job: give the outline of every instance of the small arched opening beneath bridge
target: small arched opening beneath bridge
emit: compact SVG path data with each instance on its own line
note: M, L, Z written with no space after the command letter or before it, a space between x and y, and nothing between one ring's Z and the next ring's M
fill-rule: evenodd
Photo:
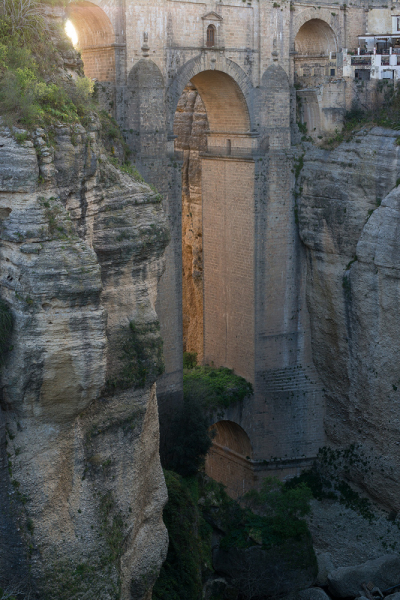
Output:
M227 420L223 420L214 424L210 429L214 434L211 448L206 458L205 469L206 474L215 480L225 485L227 493L234 498L240 497L254 487L254 473L252 459L252 449L250 440L244 429L234 422Z
M96 5L88 1L69 3L67 11L68 17L76 32L77 36L76 48L80 51L84 65L84 70L86 76L101 82L115 82L115 34L110 20L104 11Z

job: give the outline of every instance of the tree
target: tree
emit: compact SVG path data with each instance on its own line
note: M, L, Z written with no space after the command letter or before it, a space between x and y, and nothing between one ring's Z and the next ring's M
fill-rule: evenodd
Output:
M187 394L185 397L182 408L172 424L172 434L171 439L174 440L173 446L169 448L167 463L168 468L176 472L185 477L196 474L197 472L204 463L205 457L208 452L211 445L211 438L208 429L208 423L202 407L193 395Z

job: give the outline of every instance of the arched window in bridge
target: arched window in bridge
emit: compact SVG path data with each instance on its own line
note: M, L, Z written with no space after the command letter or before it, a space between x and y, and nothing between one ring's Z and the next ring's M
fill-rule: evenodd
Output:
M215 26L213 25L209 25L207 29L207 47L214 47L215 45Z

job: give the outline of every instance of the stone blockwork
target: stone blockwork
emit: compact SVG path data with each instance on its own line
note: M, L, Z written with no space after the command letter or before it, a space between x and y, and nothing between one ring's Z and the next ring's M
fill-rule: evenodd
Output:
M210 157L202 160L202 186L204 191L203 210L204 284L205 323L204 355L207 363L234 368L237 373L254 383L255 339L254 309L249 308L255 306L254 283L255 268L254 241L255 215L254 210L254 160L227 158L223 160Z
M398 371L399 343L398 329L399 263L398 249L399 191L398 186L400 171L398 133L376 128L369 132L361 132L350 141L329 152L310 148L306 155L301 177L303 192L299 206L300 235L307 249L307 297L311 320L313 358L324 387L327 401L325 423L326 432L331 443L343 446L355 443L360 459L350 464L350 477L361 484L374 498L399 511L398 480L400 457L398 434L399 413L397 400L400 388Z
M0 257L1 298L9 305L14 319L12 346L2 371L0 425L1 454L0 573L38 587L41 597L62 599L85 593L97 598L147 599L167 549L167 534L161 518L167 495L159 458L158 414L154 379L162 371L161 342L155 306L158 280L164 268L163 254L170 235L159 198L148 186L123 173L109 163L100 139L100 123L94 115L89 126L58 126L49 134L39 129L20 146L5 127L1 128L0 183L1 248Z

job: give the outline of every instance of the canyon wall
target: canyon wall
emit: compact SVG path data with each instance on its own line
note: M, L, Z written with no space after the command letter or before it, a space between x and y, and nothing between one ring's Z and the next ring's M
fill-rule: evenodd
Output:
M197 352L198 362L202 362L204 349L203 336L203 280L202 211L201 163L200 152L205 152L207 148L206 133L209 127L206 110L199 94L194 85L190 84L184 89L177 107L174 126L174 134L178 136L175 145L176 151L182 153L183 160L182 175L182 277L183 299L183 341L184 351Z
M303 157L304 165L298 178L299 192L298 211L300 235L307 252L307 299L311 320L313 358L324 387L326 399L325 427L329 442L336 447L347 447L354 443L356 457L346 467L347 476L364 487L371 496L395 510L399 511L398 478L400 466L400 441L398 432L400 417L400 375L398 366L400 353L399 323L400 295L400 248L399 244L400 208L400 169L398 132L377 128L360 132L330 152L310 146Z
M19 144L4 125L0 129L0 273L1 297L12 312L14 323L11 345L1 372L0 452L1 489L0 534L0 575L8 583L38 590L41 598L62 600L84 594L101 599L150 599L152 587L167 551L168 539L161 515L167 495L159 458L159 437L155 378L163 371L162 344L155 307L157 284L164 267L163 255L170 236L158 194L109 163L101 142L99 120L94 114L85 128L80 125L60 125L47 132L39 128L29 137L19 132Z

